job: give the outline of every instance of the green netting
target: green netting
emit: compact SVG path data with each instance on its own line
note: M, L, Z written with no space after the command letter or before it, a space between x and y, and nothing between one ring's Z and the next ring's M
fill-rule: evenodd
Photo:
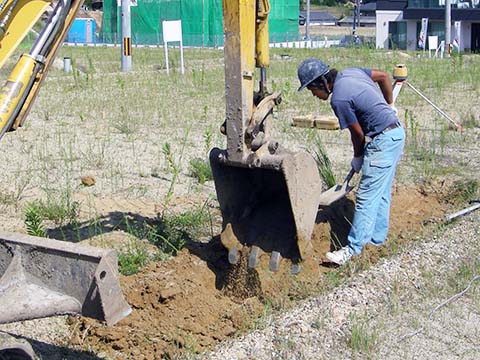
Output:
M223 46L222 0L138 0L138 6L131 7L131 27L133 44L163 44L162 25L162 20L182 20L183 43L187 46ZM270 40L274 42L294 40L298 39L298 24L299 4L298 0L271 0L271 11L269 23ZM120 8L117 4L117 0L104 0L103 7L103 17L100 41L108 43L119 43L121 35Z

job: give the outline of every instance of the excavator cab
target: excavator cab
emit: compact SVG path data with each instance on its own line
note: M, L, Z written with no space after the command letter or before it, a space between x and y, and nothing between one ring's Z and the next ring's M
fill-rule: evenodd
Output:
M289 259L294 273L298 272L300 262L307 254L318 208L318 198L321 192L321 183L315 160L307 152L291 152L271 138L273 126L273 109L281 102L281 93L269 93L266 88L266 71L269 65L268 20L270 5L268 0L223 0L225 43L225 74L226 120L220 131L227 136L227 148L223 150L215 148L210 151L210 161L218 199L223 219L221 241L229 252L228 258L230 263L235 264L248 253L248 266L253 269L258 265L261 252L270 253L269 267L273 271L278 271L281 258ZM258 88L255 92L255 67L259 75Z

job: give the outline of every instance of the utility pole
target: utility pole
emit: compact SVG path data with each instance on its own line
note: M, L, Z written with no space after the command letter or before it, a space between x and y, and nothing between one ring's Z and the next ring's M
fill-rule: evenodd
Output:
M131 71L132 62L131 61L131 48L132 50L131 41L131 19L130 4L130 0L121 0L121 31L122 35L121 52L121 66L122 72L127 72Z
M451 53L451 0L446 0L445 5L445 43L447 55L447 57L450 57Z
M354 2L353 15L352 34L355 39L356 34L357 20L359 24L359 10L360 2L359 0L355 0Z
M306 0L307 5L306 16L306 32L305 36L306 40L310 40L310 0Z

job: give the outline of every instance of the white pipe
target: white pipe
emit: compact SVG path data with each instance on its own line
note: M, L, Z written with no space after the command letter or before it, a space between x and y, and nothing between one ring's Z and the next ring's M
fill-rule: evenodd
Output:
M462 210L445 216L445 219L448 221L466 214L471 212L475 210L480 208L480 204L476 204L476 205L471 206Z

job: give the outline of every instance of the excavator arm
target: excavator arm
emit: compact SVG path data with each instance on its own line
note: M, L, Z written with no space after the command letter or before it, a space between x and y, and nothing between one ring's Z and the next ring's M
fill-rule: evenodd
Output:
M75 17L76 12L84 0L59 0L54 6L47 21L34 44L29 52L21 55L0 92L0 139L8 130L13 130L22 125L27 115L51 64L61 44ZM6 62L27 34L39 20L42 15L53 5L53 1L37 0L3 0L0 4L0 67L3 67Z

